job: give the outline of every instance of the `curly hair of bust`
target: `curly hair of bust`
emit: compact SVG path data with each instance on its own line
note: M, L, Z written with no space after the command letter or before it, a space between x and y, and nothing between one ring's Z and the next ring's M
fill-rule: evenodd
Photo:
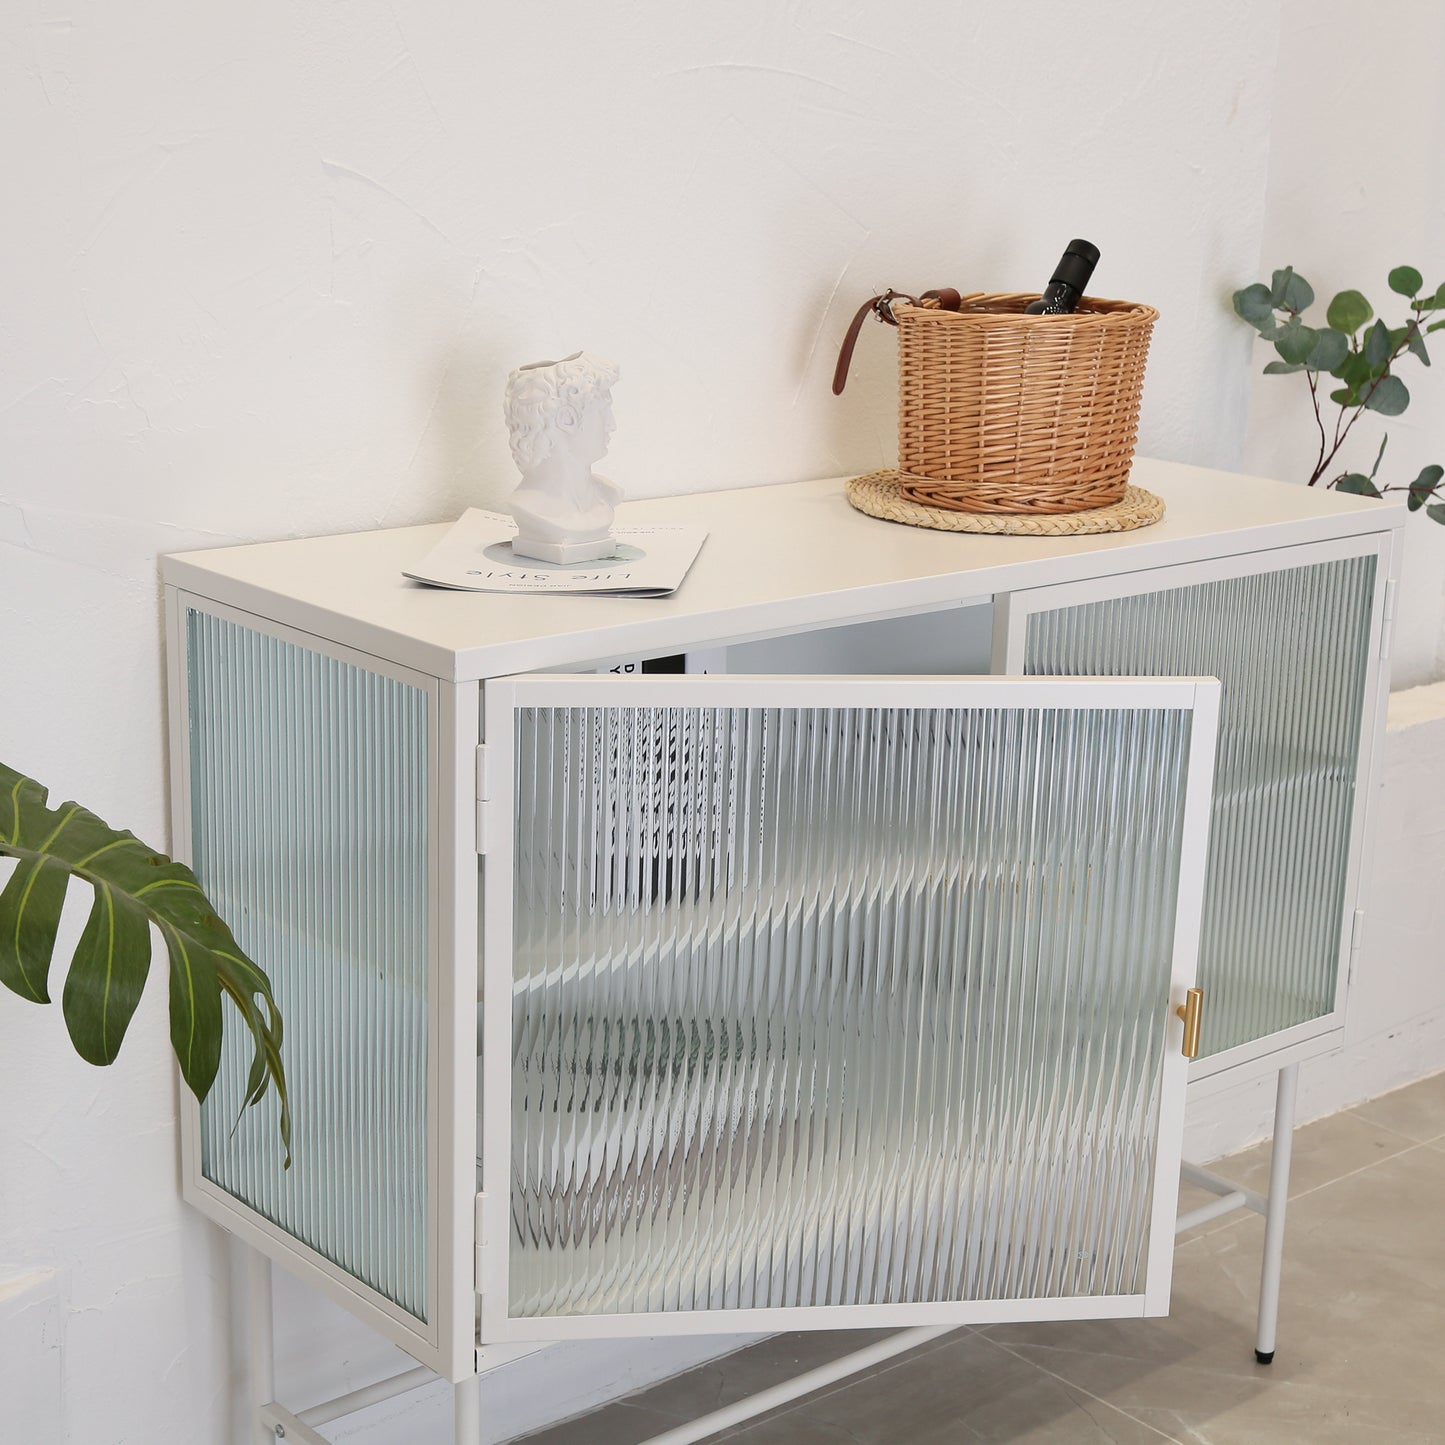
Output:
M510 373L505 391L504 411L512 454L517 466L524 472L542 462L553 451L558 431L576 427L587 404L594 399L606 400L619 375L619 368L613 363L584 351L557 362L519 368Z

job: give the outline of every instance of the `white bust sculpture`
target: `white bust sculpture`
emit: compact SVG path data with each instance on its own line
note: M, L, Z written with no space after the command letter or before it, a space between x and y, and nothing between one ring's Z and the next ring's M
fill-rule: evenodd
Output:
M504 405L512 455L523 477L508 504L519 531L511 546L515 554L558 563L579 563L616 555L611 523L623 489L590 469L604 455L614 426L610 390L620 374L617 365L583 351L560 360L534 363L512 371L507 382Z

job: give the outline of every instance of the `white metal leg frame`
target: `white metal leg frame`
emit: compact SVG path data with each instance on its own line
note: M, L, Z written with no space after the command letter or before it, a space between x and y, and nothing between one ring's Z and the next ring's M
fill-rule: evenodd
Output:
M254 1445L274 1445L278 1439L301 1445L332 1445L315 1428L439 1379L428 1367L420 1367L295 1413L274 1399L274 1333L271 1262L257 1251L247 1251L248 1362L251 1398L255 1421ZM709 1414L651 1438L642 1445L691 1445L723 1430L951 1332L954 1326L907 1329ZM478 1445L480 1438L480 1400L477 1376L454 1385L454 1445Z
M248 1360L251 1400L255 1418L254 1445L274 1445L278 1439L300 1445L332 1445L315 1428L437 1380L437 1374L423 1366L295 1413L274 1399L274 1332L271 1263L260 1252L248 1251ZM709 1414L651 1438L642 1445L689 1445L951 1332L952 1326L907 1329ZM480 1438L480 1400L477 1376L454 1385L454 1445L478 1445Z
M1268 1194L1264 1195L1237 1186L1222 1177L1200 1167L1185 1162L1181 1170L1182 1179L1218 1196L1214 1201L1179 1217L1176 1227L1178 1234L1237 1209L1246 1208L1264 1216L1266 1221L1261 1276L1255 1356L1259 1364L1271 1364L1275 1355L1277 1323L1298 1072L1297 1063L1281 1069L1278 1077Z
M246 1445L274 1445L279 1439L297 1445L332 1445L315 1428L438 1380L436 1373L423 1365L294 1414L275 1399L274 1372L274 1331L271 1262L256 1250L247 1251L248 1374L255 1427ZM454 1385L454 1428L456 1445L477 1445L480 1438L479 1388L477 1376Z

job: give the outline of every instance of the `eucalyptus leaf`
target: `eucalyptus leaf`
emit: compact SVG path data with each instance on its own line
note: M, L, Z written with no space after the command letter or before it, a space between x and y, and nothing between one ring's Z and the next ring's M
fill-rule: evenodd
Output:
M254 1052L247 1102L256 1103L273 1086L280 1100L280 1133L289 1166L290 1108L281 1050L282 1024L266 974L243 953L188 868L154 851L131 833L114 829L73 801L50 810L44 787L0 762L0 855L18 859L18 868L0 896L0 937L13 941L0 945L0 981L35 1002L49 1001L48 976L60 913L71 878L90 883L94 893L90 914L72 958L63 993L63 1014L77 1052L95 1064L109 1064L117 1055L151 968L151 927L158 929L169 957L171 1037L186 1084L203 1100L214 1082L219 1064L222 1027L221 995L229 997L252 1036Z
M1267 338L1274 334L1277 324L1269 289L1260 282L1233 293L1233 304L1236 314L1253 326Z
M1445 525L1445 504L1436 503L1431 505L1426 508L1426 515L1433 521Z
M1394 342L1390 328L1381 320L1376 320L1365 337L1364 356L1373 372L1379 373L1387 365L1394 350Z
M1358 395L1353 387L1346 386L1330 392L1329 396L1331 400L1342 406L1353 406L1358 405L1359 399Z
M1348 354L1348 341L1341 332L1331 329L1321 329L1316 332L1316 343L1308 359L1308 368L1313 371L1334 372Z
M1346 290L1337 294L1327 307L1327 320L1331 327L1348 335L1353 335L1374 316L1373 309L1367 299L1358 290Z
M1430 333L1445 327L1445 319L1433 322L1424 328L1426 333Z
M1427 367L1432 364L1425 344L1422 330L1416 325L1411 325L1408 330L1407 348L1411 354L1415 356Z
M1382 436L1376 457L1368 475L1371 481L1375 480L1389 440L1388 432Z
M1337 480L1334 484L1336 490L1349 493L1378 497L1382 495L1368 476L1361 473L1348 473Z
M1277 375L1292 374L1311 369L1302 363L1290 363L1283 361L1273 361L1266 364L1263 369L1263 374L1270 375Z
M1445 474L1445 469L1438 465L1430 464L1423 468L1415 480L1408 487L1407 506L1410 511L1418 510L1433 494Z
M1313 303L1315 296L1313 289L1305 279L1295 273L1292 266L1273 272L1270 294L1271 303L1274 307L1297 313L1305 310Z
M1397 416L1407 408L1410 398L1408 390L1400 378L1386 374L1377 381L1364 399L1365 408L1385 416Z
M1374 375L1374 371L1363 354L1359 352L1349 352L1336 367L1332 369L1332 373L1353 388L1357 389L1370 381Z
M1398 294L1407 298L1416 297L1423 287L1423 276L1417 269L1407 266L1401 266L1390 270L1388 277L1388 283L1391 290Z
M1314 349L1319 333L1296 320L1292 320L1278 330L1274 340L1275 348L1284 361L1291 364L1303 365Z

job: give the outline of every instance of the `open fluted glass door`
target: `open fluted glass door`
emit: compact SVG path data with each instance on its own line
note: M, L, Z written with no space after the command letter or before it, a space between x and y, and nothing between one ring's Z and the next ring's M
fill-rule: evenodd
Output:
M490 781L484 879L481 1340L1130 1315L1167 1310L1186 1064L1175 1009L1194 980L1218 688L1207 681L526 676L486 683L484 702Z

